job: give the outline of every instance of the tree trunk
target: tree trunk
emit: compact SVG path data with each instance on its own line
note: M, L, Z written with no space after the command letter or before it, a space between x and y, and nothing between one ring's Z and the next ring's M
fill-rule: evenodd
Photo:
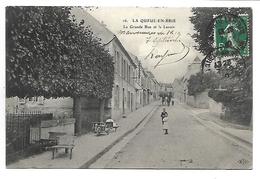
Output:
M81 102L80 97L74 97L73 100L73 115L75 119L76 123L75 121L75 133L76 135L80 135L81 133Z
M99 113L100 111L99 121L102 122L104 121L104 111L105 103L105 99L101 99L100 102L100 108Z

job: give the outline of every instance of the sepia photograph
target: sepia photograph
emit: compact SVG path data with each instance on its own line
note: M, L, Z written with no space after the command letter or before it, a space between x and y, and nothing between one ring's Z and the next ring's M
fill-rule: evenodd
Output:
M126 7L84 6L5 6L5 13L5 152L5 161L6 169L158 169L181 170L248 170L253 169L253 72L253 20L254 14L251 7Z

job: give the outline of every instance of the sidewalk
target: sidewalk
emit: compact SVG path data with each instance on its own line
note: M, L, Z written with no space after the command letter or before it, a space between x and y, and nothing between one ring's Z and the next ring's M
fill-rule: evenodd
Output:
M206 109L194 108L185 104L182 104L183 108L184 107L193 113L196 117L200 119L203 124L204 125L208 127L216 130L227 135L232 138L240 141L241 142L245 143L247 146L252 147L252 139L253 141L252 131L249 127L237 124L235 124L222 120L216 116L210 114L209 109Z
M77 137L75 142L75 146L73 150L72 158L70 161L69 156L65 156L64 150L60 150L55 156L54 160L51 159L52 153L51 151L47 151L41 154L32 156L25 159L20 160L7 166L7 168L68 168L87 168L90 164L94 162L101 156L105 153L123 138L130 133L145 119L147 115L156 110L159 106L159 102L153 102L153 103L139 109L129 114L128 114L126 118L122 118L118 121L119 127L116 132L113 132L108 135L97 136L93 133L84 135Z

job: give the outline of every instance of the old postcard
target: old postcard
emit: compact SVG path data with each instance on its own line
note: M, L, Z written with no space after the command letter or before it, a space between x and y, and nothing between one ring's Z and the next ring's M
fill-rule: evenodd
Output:
M252 25L253 13L251 7L109 7L33 6L7 6L5 10L6 16L6 104L5 108L6 124L6 169L25 168L56 168L162 169L253 169L252 136L253 121L252 114L252 53Z

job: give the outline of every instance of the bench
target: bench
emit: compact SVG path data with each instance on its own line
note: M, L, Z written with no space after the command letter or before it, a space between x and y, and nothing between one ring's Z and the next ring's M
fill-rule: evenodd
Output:
M39 143L43 146L46 147L47 145L47 147L55 145L57 145L59 136L66 135L66 133L64 132L49 132L49 138L47 139L40 139Z
M70 159L72 159L72 151L74 147L74 139L75 137L71 135L61 135L63 136L59 136L58 140L58 144L51 147L50 147L52 150L52 158L53 160L55 156L55 152L59 151L57 150L59 149L65 148L63 149L65 149L65 153L68 153L68 150L70 150Z

